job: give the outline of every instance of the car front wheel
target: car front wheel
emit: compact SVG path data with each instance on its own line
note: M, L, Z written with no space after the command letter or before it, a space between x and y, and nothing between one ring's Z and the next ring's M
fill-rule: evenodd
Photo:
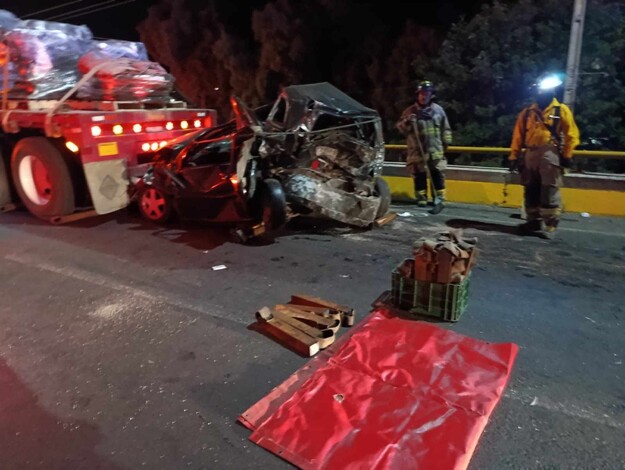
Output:
M139 209L143 217L150 221L161 224L166 223L171 217L173 208L170 196L164 193L161 189L151 186L146 186L139 192Z

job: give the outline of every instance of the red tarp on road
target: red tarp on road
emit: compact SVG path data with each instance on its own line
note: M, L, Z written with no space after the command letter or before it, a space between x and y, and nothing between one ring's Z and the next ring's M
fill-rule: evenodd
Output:
M387 310L379 309L369 314L342 342L320 354L238 418L244 425L254 431L250 437L252 441L304 469L431 469L466 469L489 416L500 398L511 371L518 348L515 344L492 344L470 338L429 324L394 317Z

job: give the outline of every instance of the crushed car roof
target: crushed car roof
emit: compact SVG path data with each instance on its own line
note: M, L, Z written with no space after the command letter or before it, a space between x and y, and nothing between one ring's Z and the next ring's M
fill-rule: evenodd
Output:
M284 88L281 95L286 97L289 103L289 108L287 122L287 127L297 125L298 121L310 108L311 101L315 103L315 107L333 111L338 114L378 117L378 112L363 105L328 82L319 83L302 85L293 85Z

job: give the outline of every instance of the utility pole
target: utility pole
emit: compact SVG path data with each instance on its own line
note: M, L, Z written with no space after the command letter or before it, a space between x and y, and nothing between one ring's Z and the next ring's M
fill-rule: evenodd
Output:
M576 97L576 90L579 74L579 65L581 53L583 30L586 7L586 0L575 0L572 20L570 37L567 61L565 86L563 102L573 109Z

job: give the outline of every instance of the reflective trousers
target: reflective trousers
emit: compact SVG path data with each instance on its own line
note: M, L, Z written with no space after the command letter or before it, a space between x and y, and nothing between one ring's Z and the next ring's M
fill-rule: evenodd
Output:
M530 149L525 154L521 171L521 182L524 187L524 200L528 221L543 220L546 226L553 228L557 227L560 217L562 208L560 190L563 180L559 156L556 148L551 145Z

